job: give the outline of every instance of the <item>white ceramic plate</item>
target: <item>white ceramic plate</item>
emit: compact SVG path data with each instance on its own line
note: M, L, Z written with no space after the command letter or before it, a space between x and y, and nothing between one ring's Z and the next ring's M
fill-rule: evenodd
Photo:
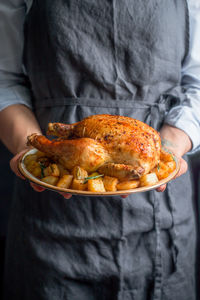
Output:
M19 170L25 178L26 178L30 181L40 186L53 191L69 193L74 195L93 196L106 196L123 195L127 194L126 195L134 193L145 192L150 190L155 189L162 185L167 183L168 182L173 179L178 172L180 167L178 159L174 156L174 157L176 164L176 169L166 178L151 186L140 187L133 189L126 190L113 192L96 192L96 193L88 191L82 191L69 189L61 188L43 182L37 178L32 175L26 168L24 162L24 160L27 155L33 154L38 151L36 150L38 149L31 149L26 152L23 156L19 162L18 166Z

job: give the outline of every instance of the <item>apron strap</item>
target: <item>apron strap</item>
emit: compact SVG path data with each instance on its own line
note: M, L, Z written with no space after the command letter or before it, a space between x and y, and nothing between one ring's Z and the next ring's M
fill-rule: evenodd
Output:
M173 199L172 194L170 182L169 184L168 182L166 190L168 202L169 208L171 213L172 221L172 226L169 232L170 237L172 246L172 255L174 267L174 271L176 271L177 262L177 258L179 250L178 249L177 242L178 232L175 225L175 216L174 218L175 209L174 204L172 200Z
M162 268L162 254L161 247L160 226L160 204L159 199L157 196L156 191L151 191L150 194L150 200L153 206L154 216L154 220L156 236L156 249L154 265L154 281L153 300L160 300L162 296L162 283L163 279ZM177 260L178 250L177 243L177 239L178 233L175 226L174 225L174 212L175 210L174 205L172 200L173 198L171 194L170 183L168 183L166 190L168 201L169 208L171 212L172 220L172 226L169 232L170 237L172 245L172 255L174 267L174 271L176 271Z
M154 265L154 281L153 300L160 300L161 298L162 277L162 257L161 250L160 231L160 205L158 197L156 197L156 191L151 191L150 194L150 200L153 206L154 216L154 220L156 236L156 249Z

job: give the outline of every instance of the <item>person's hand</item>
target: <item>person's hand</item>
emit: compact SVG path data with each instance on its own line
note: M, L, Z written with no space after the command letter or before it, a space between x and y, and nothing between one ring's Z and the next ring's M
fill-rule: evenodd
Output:
M11 169L15 174L15 175L24 180L26 179L20 172L18 168L18 164L20 160L24 154L27 150L28 149L24 149L13 157L10 161L10 165ZM46 189L34 183L30 182L31 187L37 192L41 192L45 190ZM67 193L61 192L59 192L63 197L67 199L71 198L72 195Z
M178 159L180 164L180 168L178 173L177 174L174 179L182 175L186 172L188 168L187 163L182 157L184 154L191 150L192 146L192 143L190 139L187 134L183 131L179 129L172 126L165 124L167 125L164 125L160 132L161 137L164 147L172 152ZM156 189L159 192L163 192L166 188L166 184L165 184Z

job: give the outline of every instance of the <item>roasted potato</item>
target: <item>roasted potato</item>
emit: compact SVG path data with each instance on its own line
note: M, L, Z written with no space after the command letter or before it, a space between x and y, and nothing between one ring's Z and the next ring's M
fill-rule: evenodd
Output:
M59 180L56 185L57 187L64 188L68 189L70 187L73 177L73 175L63 175Z
M57 183L59 179L58 177L52 176L48 176L44 177L40 180L48 184L55 186Z
M87 181L86 183L84 179L78 179L74 178L72 184L72 189L76 190L80 190L84 191L87 190L88 186L88 185Z
M116 191L117 189L118 179L114 177L106 176L104 176L103 180L102 178L104 186L106 191Z
M27 155L24 159L24 163L26 167L30 164L29 163L33 161L36 162L38 157L37 156L36 154L29 154L31 155Z
M175 170L176 166L176 162L173 160L174 161L167 162L166 165L169 171L169 173L173 172Z
M168 177L169 173L170 173L169 169L166 164L168 164L161 161L160 162L157 167L155 167L152 171L152 173L155 173L158 179L161 180L167 177Z
M72 176L73 174L74 178L79 180L84 179L87 177L88 177L88 175L87 171L82 168L78 166L75 166L72 171Z
M140 181L138 180L130 180L128 181L124 181L117 184L117 190L125 190L137 188L140 184Z
M140 186L150 186L155 184L159 181L158 180L156 173L148 173L150 174L143 175L140 179Z
M40 179L41 179L42 175L42 170L40 166L38 166L34 168L31 173L32 173L32 175Z
M71 173L66 169L65 169L63 165L59 164L57 164L58 168L59 168L60 174L59 176L62 177L65 175L69 175Z
M43 170L45 178L47 176L52 176L59 177L60 175L60 171L57 165L58 164L53 164L55 163L51 164L46 168Z
M39 167L40 169L40 165L37 161L33 160L32 160L28 161L28 163L26 164L26 168L31 174L35 168Z
M170 162L174 160L173 155L173 154L168 152L163 149L161 149L160 160L164 162Z
M104 186L102 178L98 178L96 179L89 179L88 182L88 190L92 192L104 192L106 191Z

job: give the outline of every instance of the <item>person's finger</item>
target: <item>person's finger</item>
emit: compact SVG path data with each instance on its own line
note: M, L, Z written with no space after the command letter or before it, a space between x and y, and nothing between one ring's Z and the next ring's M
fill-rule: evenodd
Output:
M34 183L30 182L30 184L35 191L40 192L42 192L46 189ZM72 197L72 195L68 193L60 192L58 193L60 194L66 199L68 199Z
M39 192L41 192L45 190L46 189L34 183L30 182L31 187L36 191Z
M22 179L25 180L25 178L20 172L18 168L18 163L21 158L23 155L27 150L23 150L25 151L22 151L13 157L10 161L10 167L11 169L15 174L16 175Z
M127 195L120 195L122 199L123 198L127 198L129 196Z
M69 199L73 196L71 194L62 192L59 192L59 194L61 194L65 199Z
M164 192L166 188L166 184L165 184L163 185L162 185L155 190L158 192Z
M174 179L182 175L187 172L188 168L188 165L186 161L182 158L179 159L180 167L180 168L178 172L174 178Z

